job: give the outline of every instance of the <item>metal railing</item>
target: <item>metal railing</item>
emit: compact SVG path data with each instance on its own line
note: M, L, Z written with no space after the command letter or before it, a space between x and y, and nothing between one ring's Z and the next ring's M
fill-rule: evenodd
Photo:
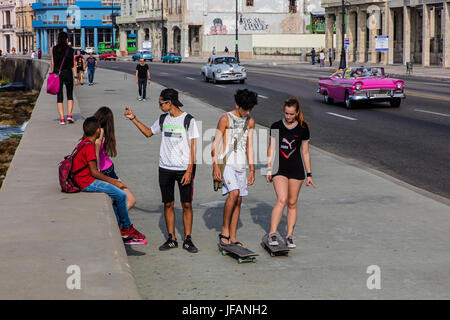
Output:
M13 27L13 25L11 24L4 24L3 27L3 29L12 29Z

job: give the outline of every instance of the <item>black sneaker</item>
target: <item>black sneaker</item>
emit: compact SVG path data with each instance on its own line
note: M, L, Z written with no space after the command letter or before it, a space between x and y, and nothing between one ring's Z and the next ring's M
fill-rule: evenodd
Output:
M159 248L160 251L163 251L178 247L178 245L177 241L172 239L172 235L170 233L169 236L166 242L162 245Z
M192 241L191 236L187 236L185 241L183 243L183 249L184 249L191 253L197 253L198 251L198 250L195 246Z

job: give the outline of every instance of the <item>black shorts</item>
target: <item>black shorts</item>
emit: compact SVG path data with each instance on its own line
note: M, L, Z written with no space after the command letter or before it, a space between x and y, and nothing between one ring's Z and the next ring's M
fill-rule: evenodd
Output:
M119 178L115 172L114 168L114 164L113 164L108 168L106 169L101 171L101 173L109 177L114 179L119 180Z
M278 175L283 176L289 179L303 180L305 179L305 175L304 170L299 170L295 172L279 171L275 174L274 173L273 177Z
M189 185L181 186L181 181L186 171L177 171L165 169L160 167L159 170L159 183L161 191L162 199L162 203L169 203L174 201L175 180L178 184L180 195L180 202L192 202L193 198L194 179L196 167L194 164L191 183Z
M84 68L82 67L77 67L77 73L83 73L84 72Z

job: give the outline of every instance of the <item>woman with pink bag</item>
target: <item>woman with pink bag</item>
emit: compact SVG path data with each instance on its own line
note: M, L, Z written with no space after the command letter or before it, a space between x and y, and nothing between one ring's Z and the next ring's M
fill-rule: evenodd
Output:
M73 103L73 91L74 73L76 73L76 67L74 63L74 50L68 44L68 36L66 32L59 32L57 43L52 49L51 54L51 68L52 72L59 75L59 90L57 94L57 107L60 118L60 124L63 125L67 123L64 116L63 93L63 87L66 86L67 100L67 109L68 113L67 118L67 122L72 123L74 122L72 115ZM77 81L75 78L75 85L77 85Z

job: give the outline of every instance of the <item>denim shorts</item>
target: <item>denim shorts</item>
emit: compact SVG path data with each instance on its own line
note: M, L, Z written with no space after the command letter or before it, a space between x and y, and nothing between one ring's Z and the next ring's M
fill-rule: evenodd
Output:
M114 179L119 180L119 178L115 172L114 168L114 164L113 164L108 168L106 169L101 171L101 173L109 177Z

